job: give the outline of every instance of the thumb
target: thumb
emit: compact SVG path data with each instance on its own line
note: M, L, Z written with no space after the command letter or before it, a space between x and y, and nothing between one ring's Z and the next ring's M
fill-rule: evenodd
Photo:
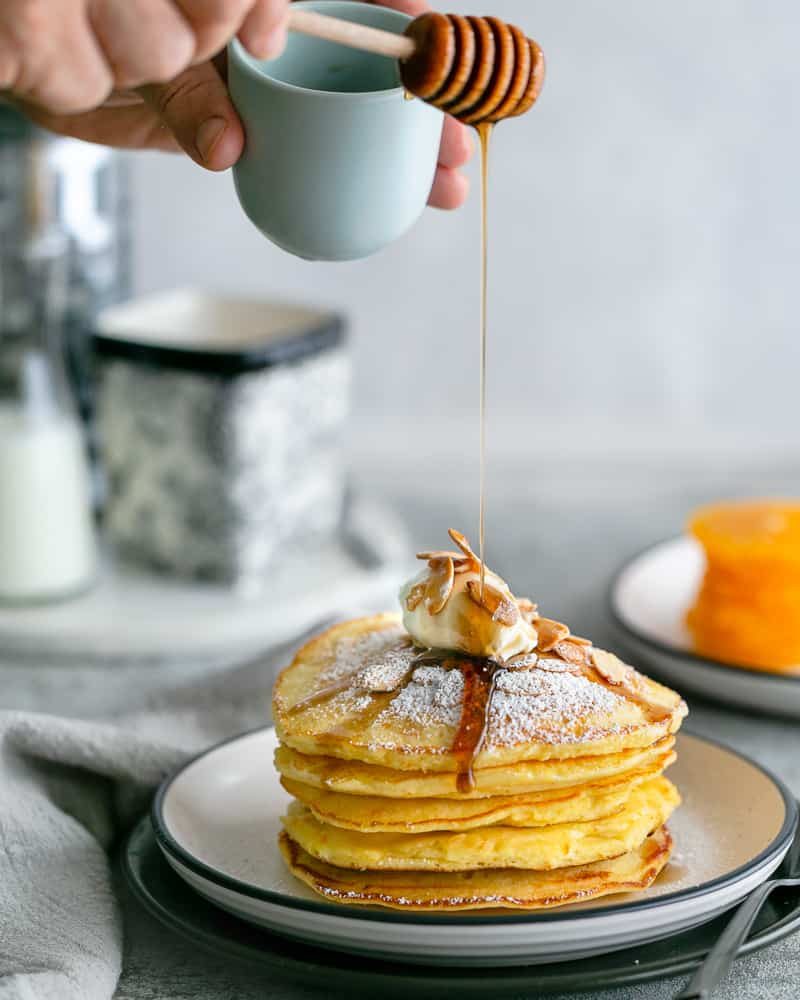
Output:
M225 82L212 62L205 62L189 68L167 84L150 85L140 88L141 94L157 113L166 127L189 156L200 165L210 170L219 171L227 169L238 160L244 146L244 132L242 124L231 102Z

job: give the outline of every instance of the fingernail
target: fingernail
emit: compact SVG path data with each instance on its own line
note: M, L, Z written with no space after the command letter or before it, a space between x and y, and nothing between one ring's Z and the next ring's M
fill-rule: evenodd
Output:
M226 119L219 117L212 117L201 123L196 132L195 143L200 156L205 162L209 162L214 150L226 128L227 124Z
M273 30L267 37L264 43L263 50L265 54L262 58L269 59L275 58L282 53L286 45L288 38L288 33L285 25L281 25Z

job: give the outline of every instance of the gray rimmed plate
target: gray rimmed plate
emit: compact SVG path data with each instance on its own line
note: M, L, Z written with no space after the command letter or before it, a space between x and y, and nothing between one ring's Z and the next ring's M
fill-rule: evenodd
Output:
M614 577L609 590L610 613L623 645L668 683L680 690L690 690L710 699L775 714L800 718L800 673L776 673L728 664L697 655L692 650L690 637L684 623L684 617L698 590L704 569L704 558L701 547L691 538L683 536L655 544L629 560Z
M585 989L595 990L688 973L695 969L719 936L728 918L724 915L695 929L648 944L572 962L518 967L458 970L453 968L404 965L363 958L355 963L351 956L294 943L225 912L198 896L170 867L158 847L148 816L132 831L121 853L123 873L135 897L153 917L204 950L258 966L268 977L274 996L305 985L317 995L323 982L327 997L394 999L423 996L428 1000L487 1000L518 1000L522 996L538 996ZM751 954L800 929L800 890L786 890L771 894L739 955Z
M325 902L287 872L275 843L288 798L270 761L277 741L272 727L231 740L201 754L162 785L154 800L152 820L158 844L172 869L206 899L240 918L307 944L373 957L422 964L490 966L563 962L647 943L700 925L732 906L773 872L789 849L797 822L797 805L784 785L760 766L731 750L691 734L678 736L678 762L670 771L685 801L670 823L677 849L667 869L648 891L536 913L482 912L475 914L432 915L404 914L373 907L344 907Z

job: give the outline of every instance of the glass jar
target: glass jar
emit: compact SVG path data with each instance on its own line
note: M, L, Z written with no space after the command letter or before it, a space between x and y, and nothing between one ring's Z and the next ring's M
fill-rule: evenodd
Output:
M41 144L29 144L23 207L26 215L25 236L4 248L0 260L0 315L9 320L8 313L19 307L19 314L0 326L0 600L19 602L57 599L85 589L93 579L95 570L95 543L91 512L89 478L82 431L65 371L63 335L67 300L70 239L50 218L47 208L53 194ZM13 299L5 297L8 288L13 288Z
M21 112L0 97L0 276L4 284L0 294L0 341L30 328L30 300L18 248L31 234L28 192L29 162L35 149L39 170L47 176L46 201L39 209L66 236L69 245L62 335L67 369L79 414L85 423L91 444L90 454L95 455L90 345L94 320L99 311L130 295L130 237L127 164L123 155L106 147L48 133L33 126Z

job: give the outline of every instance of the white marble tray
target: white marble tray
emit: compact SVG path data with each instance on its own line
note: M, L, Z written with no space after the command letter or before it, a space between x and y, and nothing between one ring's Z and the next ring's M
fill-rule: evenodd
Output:
M105 558L97 585L84 595L56 604L21 607L0 605L0 646L4 654L38 660L107 664L119 661L162 663L171 659L233 660L286 640L325 619L353 607L394 606L399 584L413 568L404 528L394 513L376 503L358 499L353 503L343 539L282 567L259 594L247 595L219 585L191 583L157 575Z

